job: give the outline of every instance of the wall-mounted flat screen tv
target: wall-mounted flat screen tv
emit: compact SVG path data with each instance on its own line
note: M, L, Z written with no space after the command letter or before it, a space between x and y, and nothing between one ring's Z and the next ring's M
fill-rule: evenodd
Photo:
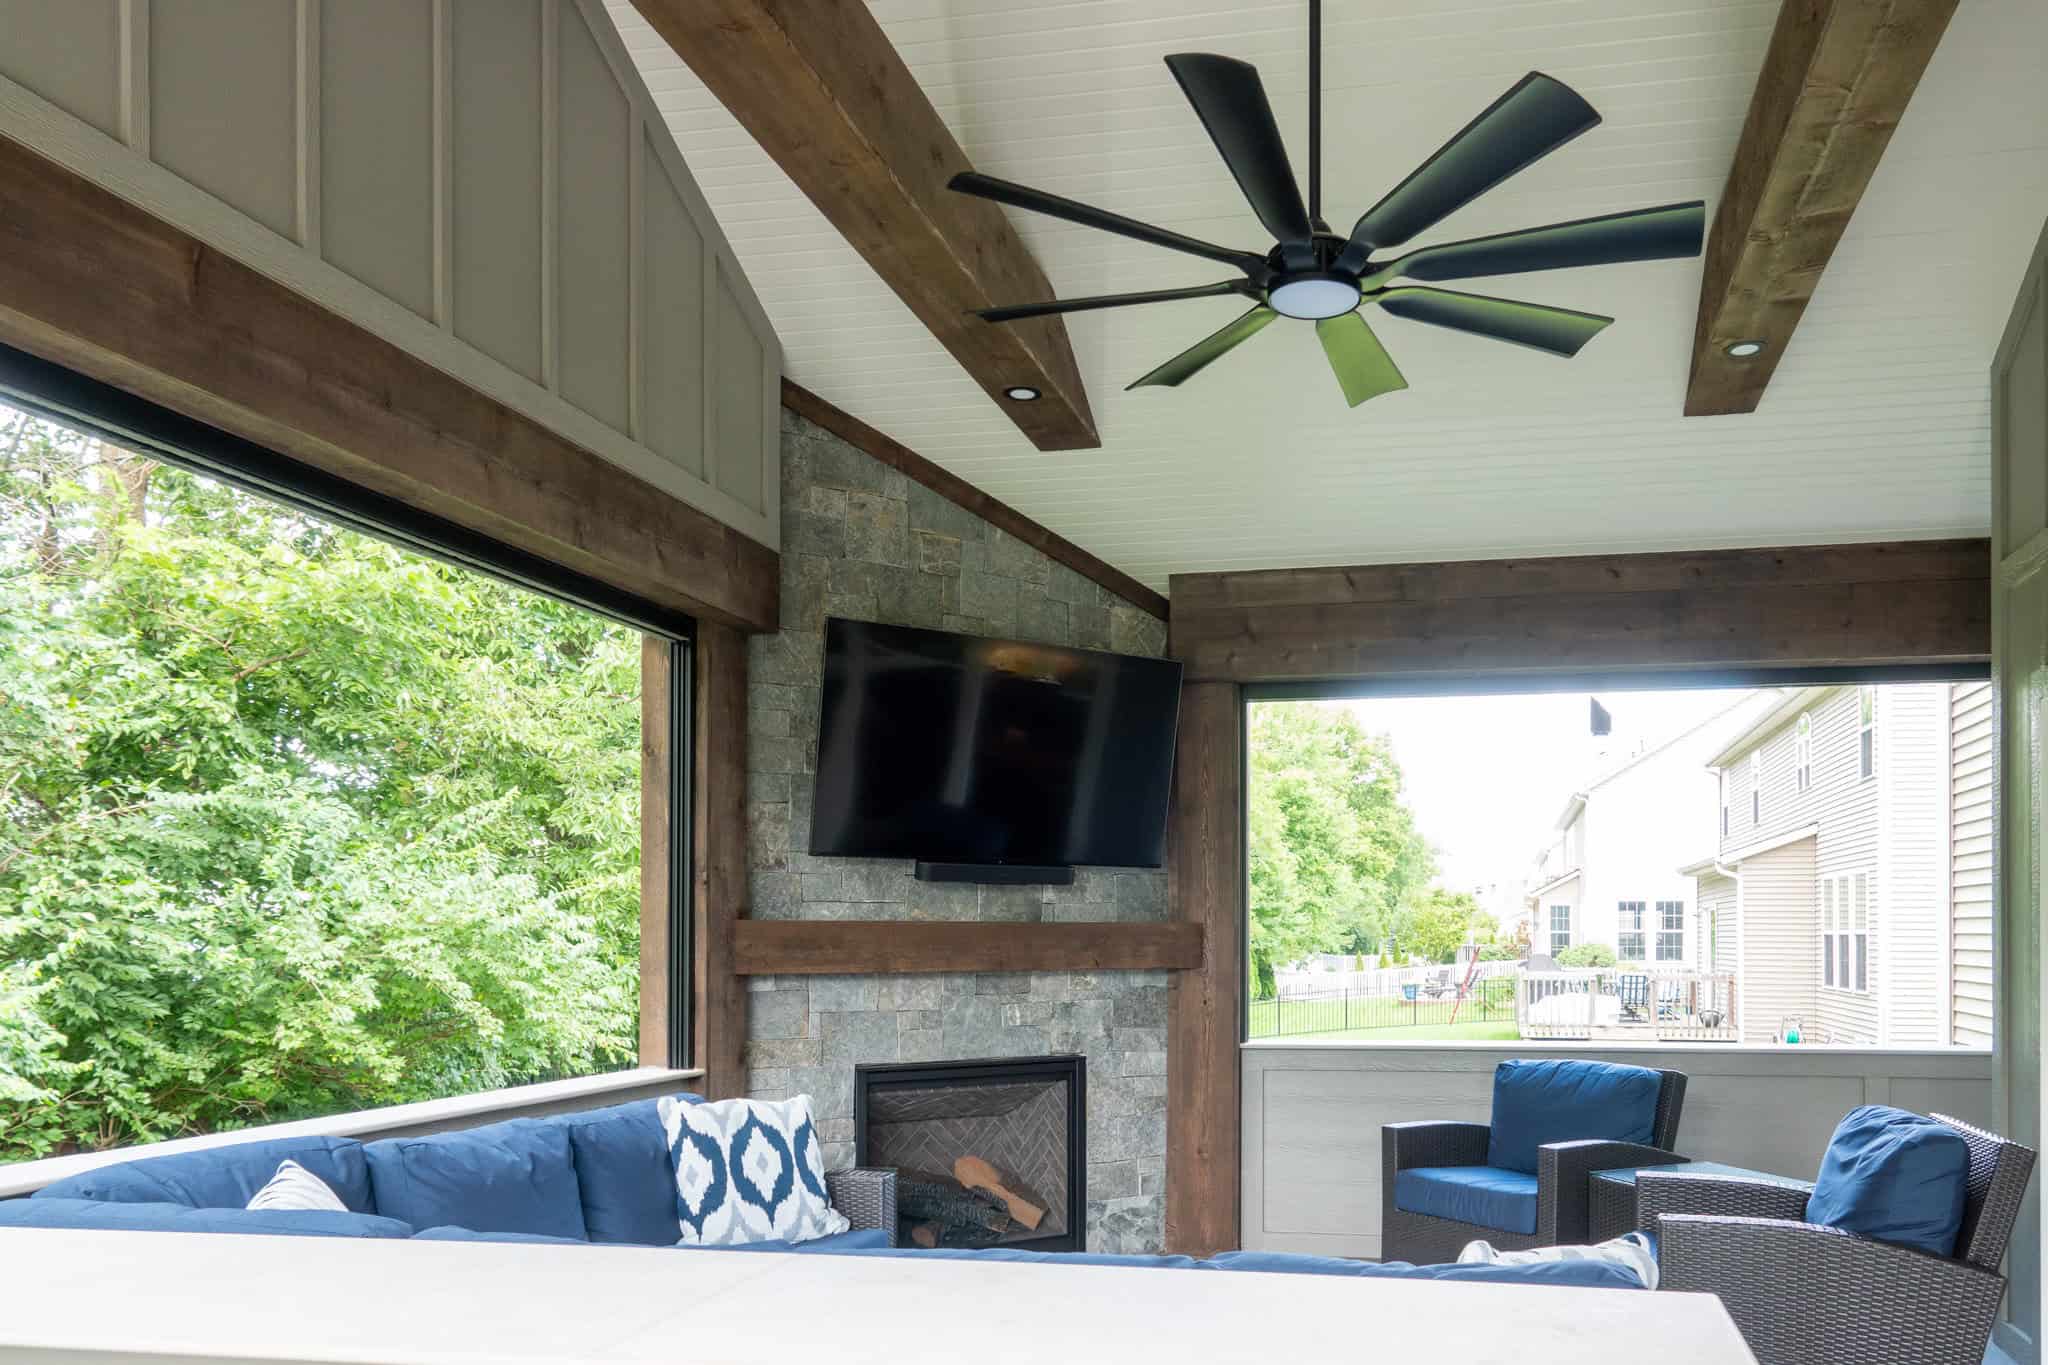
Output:
M1160 866L1183 670L1175 661L836 619L827 621L810 853L972 864Z

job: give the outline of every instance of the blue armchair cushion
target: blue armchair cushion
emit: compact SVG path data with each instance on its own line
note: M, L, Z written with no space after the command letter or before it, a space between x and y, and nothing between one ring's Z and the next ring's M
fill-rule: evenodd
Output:
M250 1142L136 1160L90 1171L54 1183L37 1192L35 1198L96 1200L135 1203L173 1203L191 1208L240 1209L271 1180L281 1162L290 1158L329 1186L352 1213L381 1212L373 1201L363 1144L349 1138L307 1137Z
M1397 1173L1395 1185L1395 1207L1404 1211L1450 1219L1483 1227L1529 1235L1537 1231L1538 1181L1534 1174L1485 1166L1413 1168Z
M388 1139L364 1147L378 1212L424 1228L451 1226L477 1231L531 1233L543 1236L588 1240L568 1127L558 1121L514 1119L473 1129L423 1137Z
M124 1202L95 1199L53 1197L0 1201L0 1226L113 1230L235 1233L261 1235L301 1235L377 1239L402 1239L412 1237L413 1226L395 1219L359 1213L324 1210L249 1210L237 1208L196 1208L173 1202Z
M592 1242L671 1246L678 1236L674 1175L656 1098L562 1116L555 1120L568 1130L587 1234ZM679 1093L675 1099L696 1104L702 1097Z
M1647 1068L1592 1061L1517 1061L1500 1062L1495 1074L1488 1158L1488 1166L1535 1174L1539 1146L1587 1138L1648 1144L1653 1140L1662 1076Z
M1956 1130L1924 1116L1888 1106L1865 1105L1850 1112L1834 1132L1805 1212L1809 1221L1878 1240L1911 1247L1945 1257L1952 1255L1965 1210L1969 1163L1968 1145Z

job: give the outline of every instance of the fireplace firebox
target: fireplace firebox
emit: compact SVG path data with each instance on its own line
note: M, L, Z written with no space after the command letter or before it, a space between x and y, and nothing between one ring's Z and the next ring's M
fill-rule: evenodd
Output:
M1062 1055L1050 1057L856 1066L854 1096L856 1165L897 1169L898 1246L1004 1246L1051 1251L1078 1251L1085 1246L1086 1101L1084 1056Z

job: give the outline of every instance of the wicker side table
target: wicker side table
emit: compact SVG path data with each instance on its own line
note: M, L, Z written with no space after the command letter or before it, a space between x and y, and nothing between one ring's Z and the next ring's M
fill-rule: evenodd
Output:
M1589 1241L1606 1241L1633 1231L1655 1231L1641 1226L1638 1212L1636 1179L1638 1167L1592 1172L1589 1181ZM1812 1182L1714 1162L1690 1161L1654 1167L1639 1168L1672 1173L1737 1177L1808 1191L1812 1189Z
M832 1206L849 1219L851 1230L883 1230L888 1234L890 1246L894 1247L897 1230L897 1172L892 1168L856 1168L825 1174Z

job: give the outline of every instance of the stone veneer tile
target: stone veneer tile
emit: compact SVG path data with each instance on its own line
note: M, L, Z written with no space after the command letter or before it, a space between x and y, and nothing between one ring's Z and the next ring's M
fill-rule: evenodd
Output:
M1163 653L1166 626L1080 575L786 410L783 417L783 630L749 645L749 912L759 918L1103 921L1165 918L1164 873L1082 867L1071 887L984 887L917 883L907 863L814 857L808 853L824 621L830 615L1141 653ZM1076 1052L1088 1058L1090 1156L1087 1242L1094 1251L1152 1251L1163 1241L1165 972L1037 972L750 978L749 1092L768 1099L810 1093L828 1167L851 1164L853 1064Z

